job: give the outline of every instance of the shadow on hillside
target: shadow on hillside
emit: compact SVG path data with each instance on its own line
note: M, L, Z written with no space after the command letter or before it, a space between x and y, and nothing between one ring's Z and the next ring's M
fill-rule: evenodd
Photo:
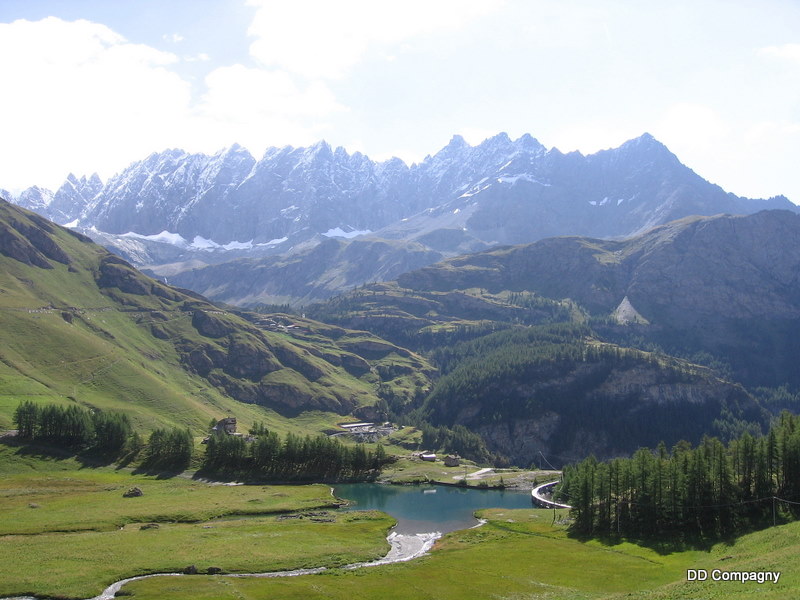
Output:
M168 468L148 467L140 466L133 470L132 473L138 475L143 475L152 476L159 480L170 479L181 475L185 469L179 468Z
M582 534L570 531L567 537L582 542L595 541L607 546L612 546L625 542L648 548L662 555L667 555L692 550L708 551L717 544L722 544L732 547L741 536L765 529L772 526L772 522L764 521L761 525L745 528L735 532L724 535L711 535L703 536L696 534L689 534L678 532L673 532L642 538L636 538L621 536L602 536Z
M21 440L15 437L5 437L0 440L0 444L10 448L16 448L15 454L21 456L43 460L57 461L74 460L79 463L80 468L92 468L109 466L115 462L116 457L104 455L96 452L77 451L73 449L64 448L41 443L32 443Z
M64 461L73 460L79 464L79 468L87 469L114 466L118 470L128 467L138 456L138 451L127 452L119 456L112 456L90 451L76 451L72 449L64 448L41 443L32 443L10 436L0 437L0 444L14 450L15 454L22 457L45 461ZM158 479L169 479L181 474L189 466L155 463L145 463L133 469L132 473L154 476Z
M160 480L173 478L179 475L189 468L189 463L173 463L162 461L145 460L131 472L134 474L152 476Z

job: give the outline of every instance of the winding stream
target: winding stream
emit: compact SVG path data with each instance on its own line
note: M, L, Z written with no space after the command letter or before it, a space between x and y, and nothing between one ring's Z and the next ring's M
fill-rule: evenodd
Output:
M473 512L483 508L531 508L530 492L521 492L469 489L440 486L395 486L376 484L348 484L335 487L335 495L355 501L353 505L342 510L382 510L399 521L386 538L391 547L386 556L375 561L355 563L338 568L356 569L407 561L426 554L443 534L452 531L480 526L482 522L475 518ZM264 578L287 577L315 574L325 571L326 567L256 573L221 574L216 576L233 578L252 577ZM115 582L98 595L88 600L112 600L124 585L132 581L156 577L176 577L187 576L182 573L162 573L131 577ZM39 600L33 597L21 597L1 598L0 600Z

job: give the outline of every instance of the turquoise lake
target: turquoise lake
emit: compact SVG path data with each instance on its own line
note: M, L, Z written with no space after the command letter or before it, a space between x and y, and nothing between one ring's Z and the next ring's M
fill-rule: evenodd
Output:
M468 489L456 487L428 485L415 485L407 486L376 484L344 484L335 486L335 495L356 503L345 510L378 510L388 513L399 521L394 531L401 534L412 534L438 531L442 533L472 527L479 522L473 515L474 511L485 508L506 508L511 509L532 507L530 492L522 491Z

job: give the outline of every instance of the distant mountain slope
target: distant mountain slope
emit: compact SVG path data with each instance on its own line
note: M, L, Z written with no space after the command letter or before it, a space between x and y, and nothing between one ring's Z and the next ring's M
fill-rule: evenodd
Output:
M381 162L320 142L307 148L269 148L259 161L237 145L210 156L173 150L156 153L132 165L102 185L97 177L77 179L73 175L55 194L39 188L28 189L15 201L56 221L75 223L82 231L138 266L153 268L169 263L169 273L238 259L298 254L289 260L312 271L314 258L307 250L331 237L385 239L416 244L403 252L431 261L500 244L520 244L560 234L622 239L666 222L692 215L747 214L764 209L798 210L784 196L758 201L733 195L701 178L648 133L615 148L586 156L547 148L527 134L514 141L505 134L499 134L473 147L457 135L439 152L410 167L398 159ZM226 300L245 303L247 298L266 297L300 300L327 297L332 285L293 288L287 284L280 289L224 290ZM373 267L329 266L335 272L351 271L352 277L328 277L329 282L342 281L343 288L395 276L395 271ZM235 271L238 278L267 281L281 276L284 260L240 263ZM208 291L225 288L228 267L197 275L198 285ZM340 254L340 261L369 262L369 247L358 245Z
M245 306L260 303L287 303L308 302L329 297L367 282L394 279L403 273L429 264L444 257L440 254L419 243L403 243L393 240L363 239L351 240L327 239L306 250L291 254L259 259L239 259L200 269L186 269L168 278L171 283L194 290L221 301ZM154 273L164 273L164 267L153 267Z
M764 211L750 216L723 215L687 218L657 227L639 236L623 241L613 241L579 237L550 238L532 244L501 248L451 259L400 276L397 281L401 286L420 291L461 289L483 287L491 290L533 291L550 298L571 298L595 313L610 313L627 297L632 305L653 324L667 323L692 326L720 318L764 318L775 317L800 318L800 215L786 211Z
M796 366L800 351L800 215L786 211L765 211L747 216L692 217L669 223L626 241L612 241L578 237L553 238L526 245L507 247L451 259L398 277L398 284L414 293L484 288L492 293L530 291L551 299L570 298L596 316L608 316L625 300L651 325L632 325L623 331L632 331L664 346L668 351L684 353L707 351L731 364L738 380L763 384L800 383Z
M142 275L127 263L83 236L0 200L0 325L3 341L0 351L0 427L9 427L11 414L19 401L28 398L59 402L76 401L89 406L124 410L140 425L147 428L172 423L203 430L211 417L237 413L245 424L259 418L289 426L278 415L291 416L307 411L320 411L319 423L367 410L378 402L377 387L381 384L401 391L427 385L430 368L424 359L367 333L351 331L285 315L261 316L238 315L218 308L194 293L172 288ZM380 376L388 364L396 366L390 378Z

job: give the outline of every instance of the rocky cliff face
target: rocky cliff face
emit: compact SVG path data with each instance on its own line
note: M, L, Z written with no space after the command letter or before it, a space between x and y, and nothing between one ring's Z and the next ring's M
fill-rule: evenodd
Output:
M601 459L632 454L639 447L653 446L662 439L669 447L682 439L697 443L705 433L721 434L714 430L713 422L728 411L745 420L763 423L764 417L760 408L741 386L722 381L709 372L695 369L683 371L675 365L668 367L643 360L632 359L615 365L603 360L578 363L558 369L543 368L533 376L506 380L481 390L482 401L458 405L447 425L463 425L481 434L490 450L503 454L519 465L538 464L542 454L553 464L562 465L592 454ZM513 413L498 410L494 399L502 398L503 406L515 406ZM440 411L452 411L452 407L439 407Z

